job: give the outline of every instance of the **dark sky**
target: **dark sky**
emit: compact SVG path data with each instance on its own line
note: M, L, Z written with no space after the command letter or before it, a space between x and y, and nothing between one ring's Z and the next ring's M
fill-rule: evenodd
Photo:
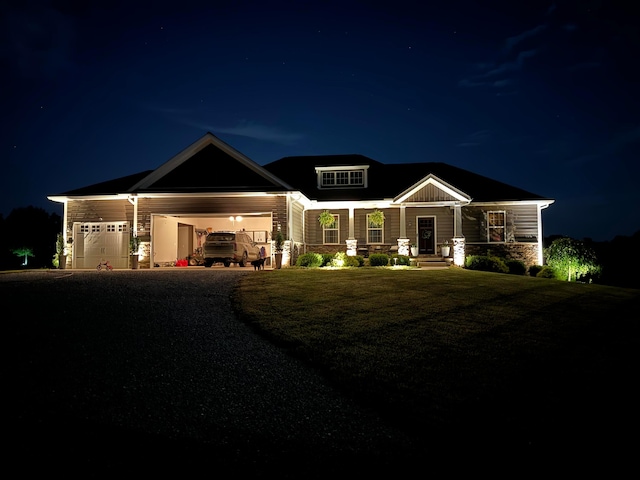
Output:
M640 57L639 22L628 1L422 1L309 1L141 2L26 1L3 6L0 53L2 102L0 212L6 217L13 208L32 205L62 214L62 209L45 196L157 167L209 131L261 165L289 155L362 154L385 163L442 161L557 200L543 215L546 236L556 234L603 240L640 231L640 211L636 197L639 168L640 116L638 61Z

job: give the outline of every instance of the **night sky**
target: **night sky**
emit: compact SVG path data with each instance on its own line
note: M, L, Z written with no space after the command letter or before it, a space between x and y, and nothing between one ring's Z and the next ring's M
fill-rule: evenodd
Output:
M637 203L640 135L639 18L628 1L486 2L461 1L421 2L289 1L128 2L26 1L3 7L0 52L2 102L0 212L6 217L12 209L31 205L62 214L61 206L47 200L46 196L157 167L209 131L261 165L290 155L361 154L385 163L446 162L556 200L543 214L545 236L557 234L603 241L640 231L640 209Z

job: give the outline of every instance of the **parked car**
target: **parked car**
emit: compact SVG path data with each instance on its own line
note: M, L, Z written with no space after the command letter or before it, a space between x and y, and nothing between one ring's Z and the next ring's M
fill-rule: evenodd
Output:
M245 231L219 231L208 234L202 248L202 254L203 262L205 267L210 267L215 263L223 263L225 267L229 267L231 263L235 263L240 266L243 267L252 261L260 258L260 248Z

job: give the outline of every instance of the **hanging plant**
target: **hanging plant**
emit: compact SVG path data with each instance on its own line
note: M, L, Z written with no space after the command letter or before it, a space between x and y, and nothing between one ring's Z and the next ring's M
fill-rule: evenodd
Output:
M369 221L372 226L376 227L380 227L384 224L385 217L383 212L377 209L375 209L369 216Z
M325 210L319 215L318 220L321 226L326 228L330 227L335 223L335 219L334 215L329 212L328 210Z

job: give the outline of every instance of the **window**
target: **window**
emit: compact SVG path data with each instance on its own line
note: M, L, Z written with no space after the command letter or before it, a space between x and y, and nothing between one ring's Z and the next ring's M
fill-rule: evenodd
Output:
M504 211L488 211L487 214L487 222L488 226L487 230L488 236L488 242L505 242L505 237L506 215Z
M366 167L360 167L356 168L352 167L334 167L331 169L317 168L316 171L318 174L318 188L347 188L366 187Z
M383 231L384 223L381 225L375 225L371 220L371 215L367 213L367 243L371 244L378 243L383 243Z
M323 226L323 243L328 244L339 244L339 215L335 214L337 215L333 215L334 220L333 224L326 227Z

